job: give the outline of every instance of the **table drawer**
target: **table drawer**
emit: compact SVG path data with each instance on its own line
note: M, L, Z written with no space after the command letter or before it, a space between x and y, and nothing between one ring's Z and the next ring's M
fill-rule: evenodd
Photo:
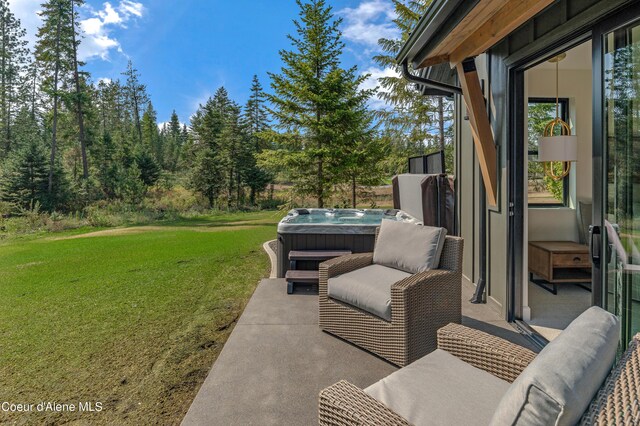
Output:
M582 267L587 268L591 266L591 262L590 257L588 253L564 253L562 254L553 254L553 267Z

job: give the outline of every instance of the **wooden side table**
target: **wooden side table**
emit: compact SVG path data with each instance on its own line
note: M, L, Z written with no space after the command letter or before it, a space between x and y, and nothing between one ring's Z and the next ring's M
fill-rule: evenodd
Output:
M531 281L535 284L552 293L557 295L557 283L571 283L578 284L591 282L591 261L588 246L568 241L531 241L528 246L528 267ZM544 280L534 280L534 274L538 275ZM587 286L580 285L585 289L590 290Z

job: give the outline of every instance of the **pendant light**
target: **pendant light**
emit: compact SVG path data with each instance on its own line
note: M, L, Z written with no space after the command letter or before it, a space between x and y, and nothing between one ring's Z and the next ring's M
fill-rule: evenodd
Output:
M577 135L571 135L571 130L568 124L560 118L559 111L559 89L558 66L559 62L565 58L567 54L563 53L549 60L550 63L555 63L556 69L556 117L545 126L542 137L539 138L538 153L538 161L544 162L544 171L546 175L557 181L562 179L569 174L572 161L577 161ZM554 165L555 162L562 162L562 170L559 174L555 172ZM557 126L560 130L558 135L554 134Z

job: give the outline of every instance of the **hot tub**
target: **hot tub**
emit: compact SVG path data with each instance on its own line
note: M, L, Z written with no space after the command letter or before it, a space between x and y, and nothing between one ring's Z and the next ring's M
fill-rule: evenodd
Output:
M350 250L355 253L374 251L375 231L383 220L405 221L415 223L420 223L417 219L402 211L393 209L386 210L380 209L293 209L278 223L278 277L283 277L289 268L288 252L292 250ZM299 262L296 269L313 269L317 266L313 263L306 264Z

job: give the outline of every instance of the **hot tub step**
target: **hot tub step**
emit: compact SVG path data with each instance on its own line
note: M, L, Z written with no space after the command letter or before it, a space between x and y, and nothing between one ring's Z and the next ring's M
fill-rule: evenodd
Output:
M322 261L327 260L345 255L353 253L349 250L293 250L289 252L289 260L292 261L302 260L315 261Z
M290 294L293 292L293 283L318 284L319 280L319 272L310 270L290 270L286 272L285 278L287 282L287 293Z

